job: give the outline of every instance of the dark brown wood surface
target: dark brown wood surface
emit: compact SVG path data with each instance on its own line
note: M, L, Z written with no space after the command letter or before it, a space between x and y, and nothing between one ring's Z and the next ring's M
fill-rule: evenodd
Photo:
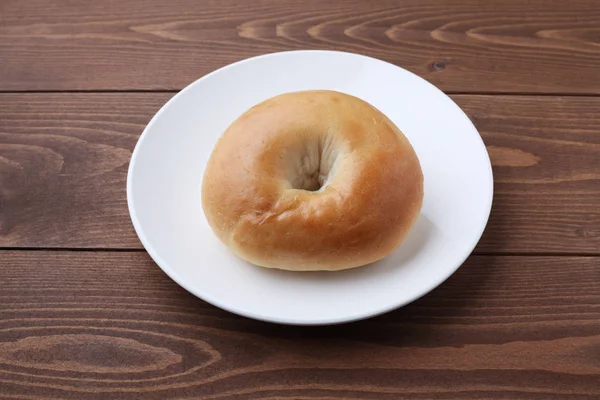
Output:
M380 58L402 66L426 78L447 91L468 92L600 93L600 50L599 41L600 11L597 0L511 0L493 1L471 0L345 0L340 2L319 0L177 0L173 1L155 0L101 1L75 0L1 0L0 5L0 90L178 89L216 68L244 58L269 52L300 49L330 49L358 52Z
M485 398L526 399L576 399L600 397L600 257L540 257L474 256L441 287L407 307L370 320L333 327L286 327L252 321L221 311L188 294L168 279L144 253L78 252L15 252L3 253L0 272L0 338L0 381L4 395L27 393L62 399L160 399L193 396L205 399L462 399Z
M130 0L0 0L0 399L314 399L600 399L600 2L593 0L377 0L285 0ZM443 285L409 306L370 320L332 327L288 327L253 321L222 311L185 292L160 271L143 250L131 226L125 198L125 180L132 149L148 120L176 91L214 68L254 55L294 49L333 49L367 54L407 68L449 92L479 129L492 160L495 180L494 204L488 227L473 256Z
M142 248L130 222L126 203L125 183L129 158L139 135L150 118L171 95L163 93L62 93L58 94L0 94L0 179L2 183L0 219L0 247L81 248ZM454 99L467 113L479 129L491 155L495 177L494 209L486 234L477 248L477 252L512 253L600 253L600 98L583 97L489 96L455 95Z

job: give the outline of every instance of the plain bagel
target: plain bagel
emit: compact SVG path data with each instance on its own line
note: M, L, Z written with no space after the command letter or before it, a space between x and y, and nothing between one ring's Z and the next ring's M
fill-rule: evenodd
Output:
M366 102L352 96L332 91L307 91L283 94L269 99L249 109L227 128L215 146L206 167L202 185L202 206L207 219L215 234L238 256L258 266L298 271L319 270L338 270L361 266L382 259L398 246L412 227L420 212L423 196L423 176L417 156L407 138L384 114Z

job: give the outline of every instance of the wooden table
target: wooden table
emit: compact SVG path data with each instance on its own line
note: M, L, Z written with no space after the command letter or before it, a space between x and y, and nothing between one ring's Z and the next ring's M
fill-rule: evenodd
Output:
M0 397L4 399L340 399L599 399L600 391L600 3L596 0L543 1L411 0L291 0L129 0L0 0ZM487 231L474 253L453 277L427 296L406 307L377 318L342 326L303 328L260 323L224 312L190 295L165 276L144 251L131 226L126 204L125 181L130 154L143 128L160 106L183 86L214 69L249 56L290 49L337 49L371 55L407 68L443 89L465 110L481 132L494 164L496 198Z

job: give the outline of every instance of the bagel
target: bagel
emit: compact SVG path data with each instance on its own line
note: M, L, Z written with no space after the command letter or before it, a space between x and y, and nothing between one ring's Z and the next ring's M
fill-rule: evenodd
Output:
M209 158L204 174L201 190L203 211L214 233L233 253L257 266L297 271L339 270L362 266L381 259L394 250L406 236L419 215L423 198L423 177L419 161L408 139L384 114L366 102L355 97L334 91L304 91L283 94L269 99L249 109L230 125L220 137Z

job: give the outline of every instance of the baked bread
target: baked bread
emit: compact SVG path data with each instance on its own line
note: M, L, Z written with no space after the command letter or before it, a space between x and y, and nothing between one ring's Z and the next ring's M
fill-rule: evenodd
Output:
M394 250L406 236L419 215L423 197L423 176L417 156L407 138L384 114L366 102L352 96L332 91L305 91L284 94L269 99L249 109L227 128L213 150L205 170L202 186L202 204L205 215L215 234L236 255L258 266L298 271L339 270L361 266L381 259Z

